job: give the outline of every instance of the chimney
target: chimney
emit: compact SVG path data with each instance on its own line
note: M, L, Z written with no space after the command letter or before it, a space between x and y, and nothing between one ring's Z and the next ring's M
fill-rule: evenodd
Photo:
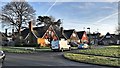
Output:
M5 34L7 37L7 29L5 29Z
M29 23L29 30L32 31L33 31L33 24L31 20Z
M12 33L14 36L14 29L12 29Z
M63 34L63 27L60 28L61 38Z

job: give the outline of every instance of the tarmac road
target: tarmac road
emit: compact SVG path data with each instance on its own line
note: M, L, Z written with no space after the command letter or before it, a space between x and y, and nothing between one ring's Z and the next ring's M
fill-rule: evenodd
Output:
M10 53L6 53L6 57L5 61L3 65L3 67L6 66L83 66L90 67L91 66L97 68L102 68L100 67L105 68L107 68L105 66L101 66L89 64L82 63L71 61L66 59L62 56L64 52L38 52L40 53L28 54L22 54Z

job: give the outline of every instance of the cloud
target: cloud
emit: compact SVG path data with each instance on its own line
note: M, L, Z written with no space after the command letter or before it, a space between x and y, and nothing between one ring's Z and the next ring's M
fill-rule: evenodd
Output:
M98 28L100 30L98 31L105 35L107 32L114 33L115 29L116 25L117 27L118 21L118 17L117 19L118 15L117 17L118 13L119 12L116 12L107 16L105 16L103 17L102 15L102 18L97 20L96 22L95 20L95 23L93 18L90 18L94 21L92 22L87 19L85 20L75 19L69 20L65 20L63 23L63 27L64 25L65 29L77 29L75 30L80 31L85 30L82 28L86 27L84 28L90 27L91 28L91 32L93 32L97 31Z
M120 1L120 0L106 0L106 2L110 2L111 3Z
M83 6L81 5L80 4L79 8L83 7L83 9L88 8L94 6L95 6L95 4L90 2L86 2L86 4L85 2Z
M114 10L115 8L108 6L104 6L106 7L101 7L101 9L110 10Z
M58 2L112 2L110 3L115 2L116 2L120 1L120 0L58 0ZM54 2L56 0L25 0L28 2ZM9 2L13 0L11 0L3 0L0 2ZM21 0L17 0L19 1Z
M57 1L57 0L50 6L45 14L46 16L50 10L56 5Z
M118 10L119 5L118 7L119 4L116 2L112 2L114 3L107 3L110 5L104 5L99 8L103 10L108 10L113 11L111 10L115 11Z
M81 3L74 5L76 4L71 4L71 7L74 8L85 9L90 7L95 6L95 4L91 2L79 2Z
M107 32L114 33L116 25L116 24L113 23L112 25L110 24L106 24L100 23L99 22L97 26L92 24L93 23L89 23L87 24L83 22L81 25L81 23L69 22L66 21L66 24L63 23L63 24L64 29L75 29L77 31L84 31L82 30L88 31L88 29L86 28L90 27L90 31L92 32L96 32L98 28L98 30L101 34L102 32L102 35L105 35ZM84 30L84 28L85 28L85 29Z
M58 0L58 2L118 2L120 0ZM36 3L36 1L39 2L54 2L54 0L34 0ZM32 0L26 0L29 1L34 1Z
M55 5L58 6L63 4L65 2L58 2L58 0L57 1L56 0L53 2L38 2L39 4L44 3L44 5L51 6L52 6L55 1L57 2L56 3Z
M102 19L99 20L92 24L94 24L95 25L104 21L114 16L119 14L120 12L116 12L114 13L102 18Z

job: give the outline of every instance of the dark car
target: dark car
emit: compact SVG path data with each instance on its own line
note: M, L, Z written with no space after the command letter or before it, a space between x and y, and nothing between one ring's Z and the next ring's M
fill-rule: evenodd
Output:
M72 46L70 47L78 47L78 44L75 42L71 42L68 44Z
M5 53L2 51L0 51L0 63L3 63L5 58Z

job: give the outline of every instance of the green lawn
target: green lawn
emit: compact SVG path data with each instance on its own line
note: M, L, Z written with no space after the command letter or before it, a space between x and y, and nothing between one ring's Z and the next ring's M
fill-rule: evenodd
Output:
M15 53L32 53L34 52L30 50L20 49L16 48L15 50L15 48L7 47L2 47L0 50L2 50L6 52Z
M84 50L80 50L79 53L93 55L103 56L112 57L116 57L114 58L119 57L120 59L120 51L119 53L120 45L119 47L117 46L112 46L103 48L90 49Z
M0 50L2 50L6 52L15 53L31 53L45 51L43 52L48 51L53 51L49 48L51 47L43 47L39 48L33 47L2 47ZM30 48L34 48L34 50L32 49ZM27 49L26 50L26 48L27 48Z
M87 55L79 54L69 53L65 53L64 56L65 58L75 61L89 63L102 65L115 66L120 66L120 64L117 63L120 61L120 59L116 58L112 58L99 56Z
M45 51L43 52L47 51L51 51L50 47L42 47L38 48L34 47L10 47L13 49L20 49L25 50L27 48L34 48L35 50L33 51L38 52Z
M111 46L103 48L89 49L83 50L79 50L79 52L75 53L65 53L64 56L65 58L75 61L88 63L97 64L103 65L114 66L120 66L120 64L118 64L118 61L120 61L119 57L120 59L119 47L120 49L120 47L116 46Z

